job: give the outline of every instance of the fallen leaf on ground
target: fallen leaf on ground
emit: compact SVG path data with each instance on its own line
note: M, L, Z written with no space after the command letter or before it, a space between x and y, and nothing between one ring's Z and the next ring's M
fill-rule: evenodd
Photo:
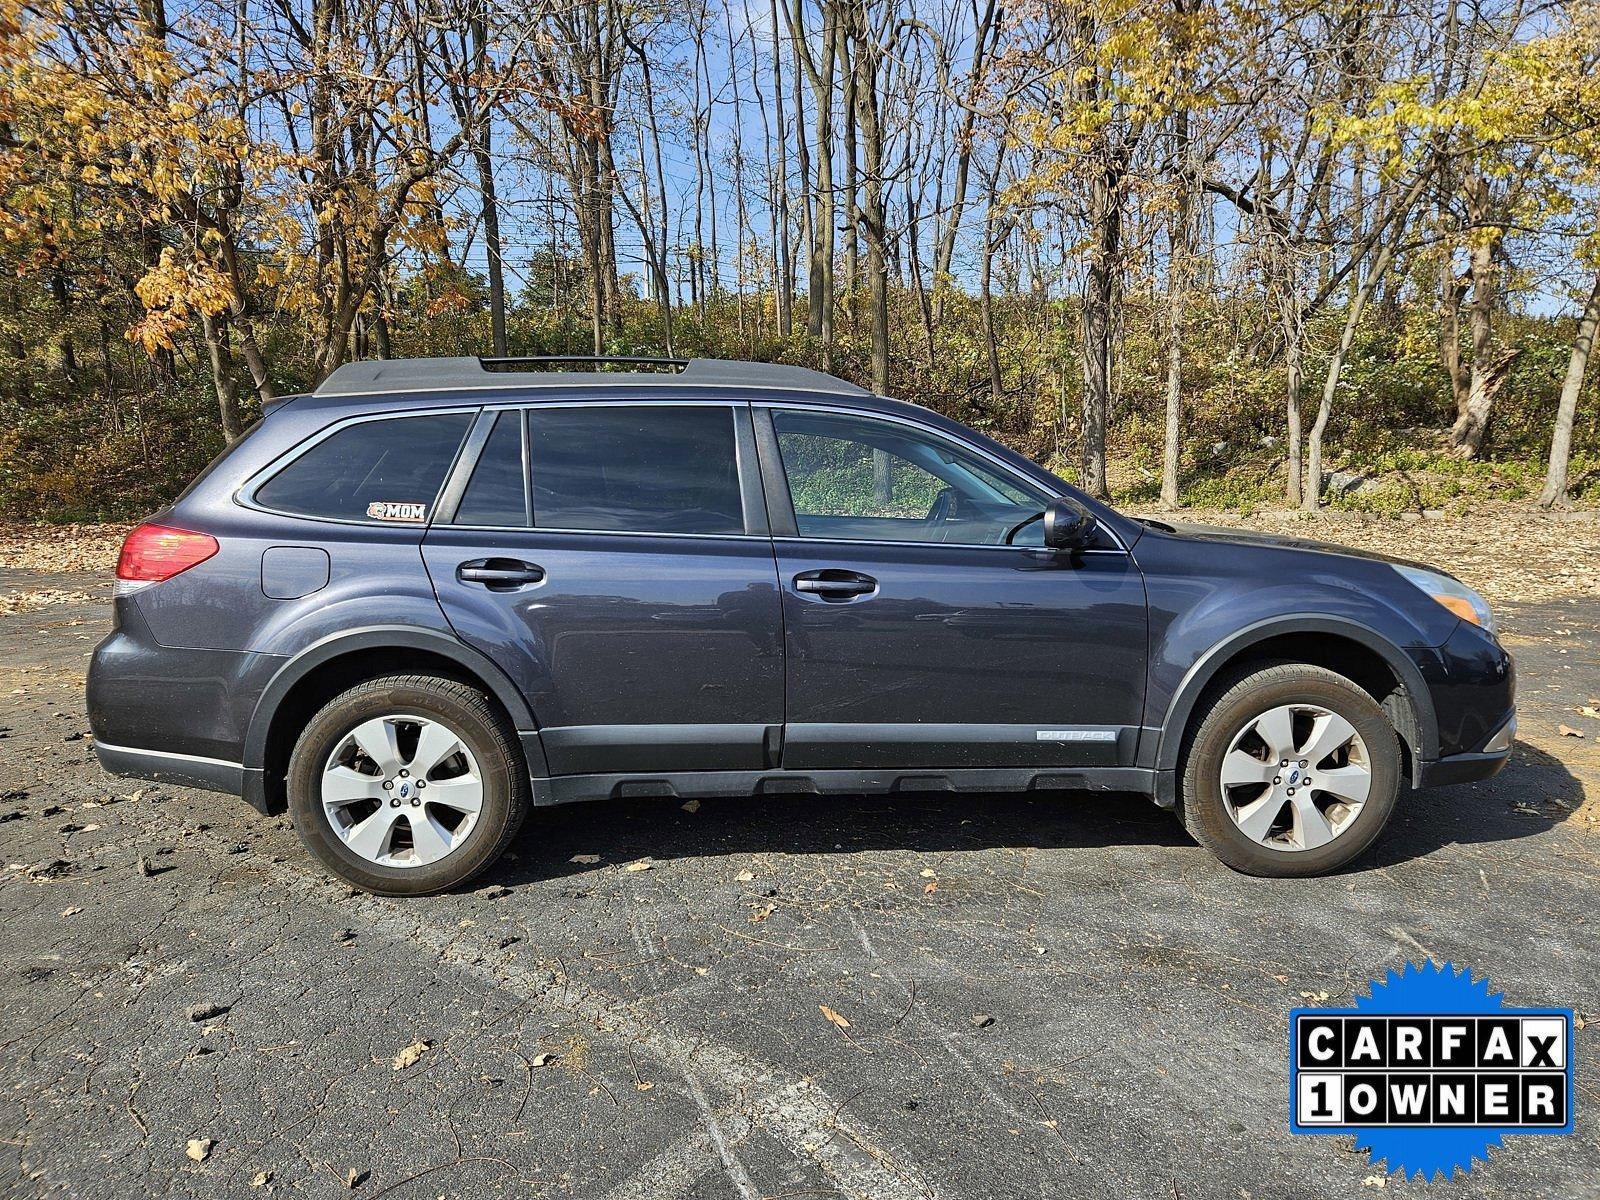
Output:
M370 1172L356 1168L351 1168L347 1171L345 1180L347 1188L354 1190L369 1177Z
M700 802L698 799L690 799L681 806L682 811L690 814L694 814L699 810Z
M550 1052L541 1052L533 1057L531 1061L533 1067L542 1067L550 1064L556 1060L558 1056Z
M641 1092L646 1092L654 1088L655 1085L653 1081L645 1081L641 1080L636 1082L636 1091Z
M273 1177L272 1171L264 1170L256 1173L250 1181L250 1187L261 1187L265 1186L271 1182Z
M920 873L921 877L930 879L936 877L936 872L929 868L923 868Z
M408 1068L420 1060L424 1054L431 1046L431 1042L426 1040L417 1040L398 1053L393 1060L393 1069L397 1071Z
M1582 738L1586 735L1580 731L1563 723L1559 727L1559 733L1563 736L1578 738Z
M207 1138L188 1139L186 1150L187 1157L196 1162L203 1162L208 1158L214 1145L214 1140Z
M638 872L650 870L654 867L650 859L641 859L627 864L622 869L627 872Z
M759 923L764 921L770 917L776 910L776 905L768 904L754 911L748 919L750 923Z
M1584 706L1579 709L1581 715L1594 719L1600 720L1600 709L1590 706Z
M752 871L746 869L738 872L735 878L736 881L743 882L749 882L753 880L754 876Z
M847 1029L851 1027L851 1023L843 1016L825 1004L819 1004L818 1007L826 1019L840 1029Z
M61 914L62 917L68 917L82 912L83 908L76 906L65 909Z
M596 854L575 854L568 861L575 864L590 865L600 863L600 856Z
M928 882L924 887L923 890L925 894L934 894L938 889L938 884L936 880Z

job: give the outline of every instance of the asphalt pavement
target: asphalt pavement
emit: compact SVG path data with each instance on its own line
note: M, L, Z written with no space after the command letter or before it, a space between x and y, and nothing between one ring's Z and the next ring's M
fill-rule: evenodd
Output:
M1369 1196L1380 1190L1468 1197L1600 1196L1597 883L1600 879L1600 722L1579 715L1600 696L1600 603L1589 597L1506 608L1503 617L1521 677L1523 743L1497 780L1408 796L1376 848L1346 872L1322 880L1268 881L1233 875L1196 846L1171 817L1135 796L903 797L630 802L537 811L503 863L463 893L406 902L368 898L322 876L284 818L260 817L230 798L109 778L95 765L83 713L82 672L108 620L106 580L0 570L0 754L0 1194L13 1196L724 1197L964 1198ZM1345 1005L1389 969L1432 956L1485 972L1510 1005L1576 1008L1577 1131L1568 1137L1514 1136L1468 1175L1430 1186L1384 1175L1345 1139L1287 1132L1287 1012L1298 1005Z

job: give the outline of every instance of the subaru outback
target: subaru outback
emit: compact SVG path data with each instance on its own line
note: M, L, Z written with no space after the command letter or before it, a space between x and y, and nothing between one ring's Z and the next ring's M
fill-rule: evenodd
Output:
M1063 790L1144 795L1177 812L1192 835L1231 868L1263 876L1309 876L1344 866L1379 836L1403 789L1488 777L1509 758L1515 726L1513 668L1483 599L1452 576L1428 566L1306 541L1129 519L977 431L804 368L708 360L590 361L459 358L346 364L310 394L281 399L169 506L128 535L117 569L114 630L94 652L86 690L97 755L108 771L234 794L265 813L287 809L304 844L331 872L370 892L420 895L461 884L494 862L534 806L619 798Z

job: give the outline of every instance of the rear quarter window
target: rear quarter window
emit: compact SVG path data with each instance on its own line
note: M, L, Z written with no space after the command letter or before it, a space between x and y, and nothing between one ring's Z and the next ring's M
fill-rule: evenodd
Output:
M432 516L433 505L474 414L473 412L386 417L359 421L336 430L296 456L254 491L254 501L264 508L311 517L387 523L423 523Z

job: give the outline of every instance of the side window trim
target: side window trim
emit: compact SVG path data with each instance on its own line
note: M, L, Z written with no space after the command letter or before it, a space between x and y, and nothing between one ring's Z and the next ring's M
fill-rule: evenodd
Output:
M768 538L767 518L754 433L751 426L751 402L727 397L638 398L629 396L592 399L552 399L520 404L504 403L482 409L484 431L471 461L461 463L460 491L454 496L451 519L458 510L477 460L485 448L495 417L504 411L520 414L523 464L525 525L514 527L460 523L459 528L533 531L541 534L673 538ZM583 408L617 409L621 408L716 408L728 413L734 437L734 466L739 495L742 533L697 533L656 530L599 529L538 524L535 508L534 454L532 422L535 411Z
M367 527L427 529L439 522L439 507L483 413L481 407L445 406L382 412L361 413L340 419L308 436L291 447L245 481L232 495L233 502L247 509L300 520ZM272 507L257 500L258 491L324 441L348 428L361 424L441 415L463 415L473 418L466 435L457 446L439 489L434 495L426 521L405 526L373 519L336 517L303 513Z
M530 529L534 526L533 493L531 466L530 423L529 410L527 406L516 409L519 426L521 453L521 470L524 504L524 527Z
M436 503L432 524L449 524L453 522L467 486L488 441L498 416L494 411L481 410L466 438Z
M758 467L757 437L752 428L751 402L724 398L690 399L655 399L611 398L596 400L551 400L519 405L503 404L481 410L480 424L474 426L455 469L447 479L446 494L441 495L438 524L452 524L473 473L491 435L497 415L511 411L519 415L524 482L524 524L517 527L465 524L460 528L533 530L543 534L570 534L639 537L704 538L769 537L764 490ZM602 530L536 525L533 502L531 413L536 409L601 408L636 407L720 407L728 410L734 427L736 464L745 532L738 534L710 534L639 530ZM451 502L448 514L443 507L446 498Z
M467 524L468 528L506 528L527 529L532 527L532 494L527 406L483 409L469 434L463 449L439 499L436 524L456 524L456 517L471 481L499 419L505 415L513 415L518 423L523 503L523 518L521 526L486 526Z
M773 406L755 405L752 412L768 521L772 538L798 538L798 525L791 492L778 443L773 418Z
M786 404L781 402L755 402L754 407L755 426L772 535L776 539L806 541L836 541L842 543L868 545L895 545L994 550L1038 555L1039 547L913 540L863 539L833 539L800 534L773 420L773 412L823 413L905 427L980 458L1001 478L1025 491L1043 487L1037 480L1021 481L1013 468L981 449L925 424L901 417L847 406ZM1109 533L1116 547L1090 548L1079 553L1125 555L1127 551L1119 535Z

